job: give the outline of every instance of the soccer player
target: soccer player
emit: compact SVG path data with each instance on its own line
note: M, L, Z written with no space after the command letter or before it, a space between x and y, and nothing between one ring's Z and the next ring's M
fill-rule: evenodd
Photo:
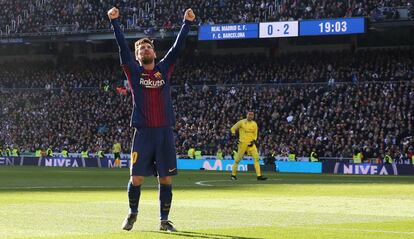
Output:
M120 52L121 64L130 86L133 99L133 111L131 119L131 126L135 128L132 146L131 158L130 179L128 184L129 212L121 227L125 230L131 230L137 218L139 201L141 192L141 186L144 181L144 177L154 175L158 176L159 186L160 216L160 231L177 231L168 219L172 199L172 176L177 174L177 165L173 131L175 121L170 90L170 79L174 64L189 32L191 23L196 17L191 9L187 9L184 14L183 24L175 42L164 58L159 63L155 64L156 55L152 41L147 38L140 39L135 44L135 57L132 56L119 25L119 10L114 7L107 13L113 27L116 39Z
M117 168L121 168L121 163L120 158L121 160L121 154L120 156L122 149L121 145L118 140L117 142L113 144L113 148L112 149L114 157L114 167Z
M257 123L253 120L254 116L254 112L248 111L246 119L242 119L232 126L231 131L232 135L235 136L237 131L239 135L238 147L238 151L235 158L235 161L232 167L231 180L237 180L236 174L239 162L243 157L245 153L246 153L252 156L254 160L254 167L256 172L257 178L260 181L267 180L267 178L261 175L261 171L259 161L259 156L257 148L255 144L258 136L258 128Z

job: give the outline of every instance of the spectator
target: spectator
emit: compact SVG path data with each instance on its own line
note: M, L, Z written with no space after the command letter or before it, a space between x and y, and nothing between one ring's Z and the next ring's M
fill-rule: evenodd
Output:
M205 155L215 155L218 145L223 146L223 155L230 155L236 144L230 140L228 128L242 116L237 113L243 111L242 106L254 108L259 118L260 152L275 150L275 155L286 155L293 146L297 157L308 157L312 149L316 149L319 157L352 157L353 148L362 149L363 154L370 158L384 158L384 152L388 153L394 158L407 158L414 146L414 95L413 62L409 56L413 55L411 49L395 50L357 51L355 58L342 57L332 63L332 71L346 71L348 79L346 84L336 83L335 88L328 88L326 83L317 85L271 85L239 86L211 85L206 91L201 90L202 86L182 87L175 87L172 93L174 106L177 110L176 120L177 154L186 155L190 145L194 145ZM13 68L13 64L2 64L0 67L4 73L0 78L0 83L8 88L13 87L38 88L21 90L7 90L0 95L0 147L6 149L8 145L18 145L21 152L33 152L37 149L50 147L55 153L65 148L71 153L80 152L84 145L91 149L98 147L108 153L118 136L124 149L130 148L129 140L133 132L128 126L131 96L118 94L113 90L103 91L100 85L110 74L118 74L109 67L107 75L101 74L99 65L108 60L89 62L87 67L83 68L76 65L66 65L57 71L43 63L29 63L22 69ZM327 64L321 63L319 68L304 70L300 63L296 66L280 65L282 79L298 71L297 78L305 77L308 72L319 71L314 77L314 82L326 81L326 77L318 78ZM246 69L231 64L228 60L230 67L226 70L233 74L224 77L231 83L235 77L244 80L261 73L254 71L255 65ZM193 77L188 78L188 82L192 82L204 75L214 75L217 70L199 61L198 65L202 71L194 70ZM175 82L186 82L188 77L184 75L174 74ZM299 63L302 53L285 56ZM329 53L314 53L318 55L326 54L321 58L335 59ZM358 81L351 84L352 74L358 74ZM210 56L206 61L221 61ZM49 90L43 89L46 84L52 85ZM374 69L379 78L372 77ZM23 78L18 81L13 80L15 76ZM233 61L237 61L238 57L232 57ZM375 67L376 62L383 67ZM185 61L179 64L190 64Z
M115 1L104 0L98 1L90 0L74 1L66 0L56 1L48 0L31 2L24 4L19 0L1 1L0 3L3 12L0 18L0 31L5 34L28 33L40 33L59 32L74 33L101 30L109 31L109 24L106 20L102 9L108 9L115 5L123 14L120 19L125 30L134 30L147 31L151 29L149 33L162 28L172 30L179 27L184 9L190 5L195 6L194 10L198 17L197 24L208 24L279 21L307 19L334 18L362 16L371 16L373 20L394 19L399 18L397 7L407 7L412 18L412 3L398 0L382 1L377 0L369 1L352 0L348 1L338 0L316 1L305 0L301 1L289 0L278 0L248 1L243 4L236 0L220 1L207 0L192 4L185 0L121 1Z

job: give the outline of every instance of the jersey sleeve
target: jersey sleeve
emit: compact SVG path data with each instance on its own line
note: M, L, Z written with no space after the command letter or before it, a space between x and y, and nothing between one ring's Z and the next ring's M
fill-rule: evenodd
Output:
M169 50L165 56L160 62L165 68L168 72L172 71L173 66L175 63L178 57L180 52L183 48L185 43L185 40L189 32L190 28L190 21L185 20L172 47Z
M231 133L233 134L237 133L236 132L240 127L242 121L241 120L239 121L234 125L231 127Z
M123 33L120 28L119 21L118 19L114 19L112 20L111 21L111 25L112 24L115 36L119 49L120 61L121 65L128 65L134 62L134 60Z

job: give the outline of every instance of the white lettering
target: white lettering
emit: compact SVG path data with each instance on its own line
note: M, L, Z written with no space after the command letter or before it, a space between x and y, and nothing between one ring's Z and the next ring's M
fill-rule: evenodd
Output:
M14 165L14 158L6 158L0 157L0 165Z
M220 26L212 26L211 29L212 32L216 32L221 31Z
M376 165L372 165L374 166L371 166L370 174L377 174L378 172L378 167Z
M389 173L387 171L385 166L383 165L380 171L379 175L388 175Z
M237 32L233 33L223 33L223 38L226 39L241 38L245 38L245 33L243 32Z
M247 165L243 165L239 164L238 167L238 169L236 170L241 171L247 171L248 169L247 170ZM232 171L233 164L227 164L225 170L228 171Z
M121 168L129 166L128 165L128 160L120 160L120 164Z
M73 164L71 159L57 158L45 158L45 166L48 167L79 167L79 165L77 161L75 160L73 160Z
M227 166L226 164L226 169L224 170L228 171L231 171L232 169L233 164L228 164Z
M365 165L359 165L361 173L362 174L366 175L367 174L368 174L370 167L369 165L363 166Z
M238 168L239 171L247 171L247 165L239 165Z
M72 167L79 167L79 166L76 160L75 159L72 165Z
M146 87L147 88L158 88L164 85L165 85L165 81L161 79L162 80L153 80L155 81L148 79L146 80L142 78L140 78L140 85L142 85Z
M45 161L45 166L47 166L52 167L53 165L53 159L51 158L46 158Z
M229 25L231 26L222 26L222 31L236 31L237 30L237 26L233 25Z
M206 160L203 164L203 168L206 170L222 170L222 164L221 160L216 160L214 164L214 166L211 166L209 162L207 161Z
M53 166L57 166L62 167L65 165L65 161L67 160L64 159L55 159L55 165Z
M6 158L6 165L14 165L14 158Z
M344 165L343 173L346 174L353 174L353 165L349 164L351 165L348 165L344 164L343 167Z

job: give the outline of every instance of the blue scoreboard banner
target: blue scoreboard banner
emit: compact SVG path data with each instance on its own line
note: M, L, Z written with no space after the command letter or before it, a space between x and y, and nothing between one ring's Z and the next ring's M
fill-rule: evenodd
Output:
M330 19L308 20L304 20L299 22L299 36L307 36L330 35L355 34L361 33L365 33L365 19L362 17L358 18L350 18Z
M258 25L257 23L251 23L247 24L233 24L211 25L204 25L200 26L198 34L198 40L224 40L241 39L258 38L259 34Z
M272 38L285 37L310 36L337 35L365 33L366 27L365 20L362 16L357 18L322 19L314 20L291 21L283 22L269 22L257 23L235 24L207 25L203 25L199 27L198 38L200 41L207 40L221 40L244 39Z

